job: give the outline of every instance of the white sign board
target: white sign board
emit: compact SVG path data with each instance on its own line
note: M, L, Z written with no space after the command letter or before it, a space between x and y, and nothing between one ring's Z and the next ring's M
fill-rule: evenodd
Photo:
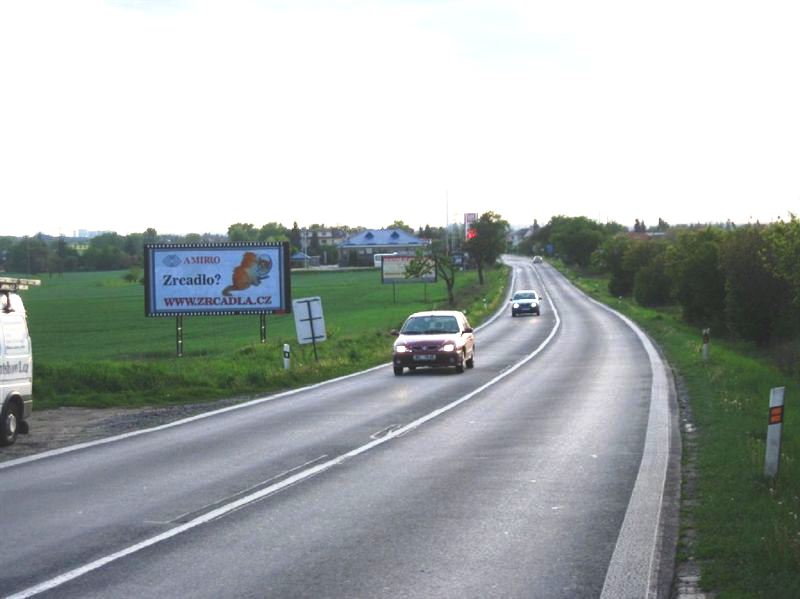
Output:
M419 277L408 277L406 272L409 264L418 257L414 256L401 255L384 255L382 261L382 283L436 283L437 279L435 265L431 259L428 270Z
M311 297L307 298L300 298L292 300L292 311L294 315L298 343L303 344L314 343L326 340L326 331L321 300L321 297Z

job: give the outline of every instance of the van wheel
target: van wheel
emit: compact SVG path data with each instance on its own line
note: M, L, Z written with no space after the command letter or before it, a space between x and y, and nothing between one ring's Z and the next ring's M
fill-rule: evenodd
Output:
M7 446L13 444L17 437L19 421L19 409L10 402L3 408L0 425L0 446Z
M403 367L401 366L394 366L394 372L395 376L401 376L403 372Z

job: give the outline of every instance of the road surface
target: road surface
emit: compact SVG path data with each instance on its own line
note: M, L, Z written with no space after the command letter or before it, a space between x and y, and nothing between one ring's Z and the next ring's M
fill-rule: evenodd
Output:
M674 393L665 367L649 341L626 321L582 295L549 265L512 257L514 288L536 288L545 298L540 317L510 317L510 307L476 332L476 367L465 372L420 370L395 377L389 364L352 376L152 430L78 448L0 463L0 588L4 596L79 597L620 597L667 596L671 575L675 474L678 457Z

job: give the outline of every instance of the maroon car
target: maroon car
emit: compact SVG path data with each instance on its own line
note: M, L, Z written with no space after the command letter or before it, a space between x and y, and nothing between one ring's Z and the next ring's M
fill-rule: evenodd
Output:
M402 375L404 368L415 369L419 367L455 367L456 372L462 373L465 366L471 369L474 365L474 335L473 330L462 311L428 311L415 313L409 316L403 325L393 346L393 363L395 375Z

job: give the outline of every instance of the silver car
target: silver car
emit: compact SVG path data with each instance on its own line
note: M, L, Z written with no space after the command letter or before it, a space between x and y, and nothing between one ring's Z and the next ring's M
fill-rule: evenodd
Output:
M520 314L529 314L540 315L540 304L541 298L535 290L529 289L524 290L519 290L514 293L510 301L511 305L511 312L513 318Z

